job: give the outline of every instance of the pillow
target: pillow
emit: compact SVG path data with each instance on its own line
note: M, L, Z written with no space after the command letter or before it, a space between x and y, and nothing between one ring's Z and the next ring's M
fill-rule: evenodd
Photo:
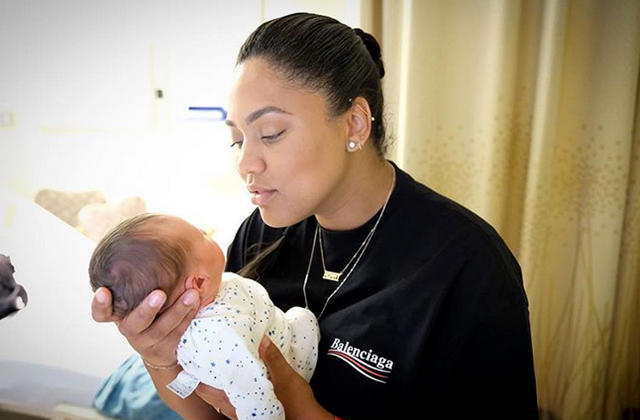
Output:
M74 192L51 189L38 190L33 200L39 205L47 210L73 227L76 227L78 223L78 213L82 207L88 204L95 203L106 203L106 199L102 193L97 191Z
M144 200L140 197L132 196L115 203L98 203L88 204L80 209L77 216L78 222L77 228L86 236L95 241L99 241L105 234L119 223L126 219L146 212L146 205Z
M181 420L180 416L164 404L157 393L151 378L145 368L139 355L135 354L130 357L104 381L93 400L93 407L107 416L133 420Z

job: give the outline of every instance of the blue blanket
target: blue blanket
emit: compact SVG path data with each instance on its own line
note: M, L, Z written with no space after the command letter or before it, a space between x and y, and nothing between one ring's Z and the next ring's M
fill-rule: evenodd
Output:
M130 357L103 382L93 401L93 406L100 412L107 416L123 419L134 420L181 420L180 416L164 404L158 395L151 379L147 372L139 355L135 354Z

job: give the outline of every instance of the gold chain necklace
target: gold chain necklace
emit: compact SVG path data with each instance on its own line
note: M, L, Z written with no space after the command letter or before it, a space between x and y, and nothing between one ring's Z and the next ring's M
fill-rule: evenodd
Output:
M375 223L352 259L357 255L355 262L344 278L344 279L329 296L325 301L323 306L317 317L318 321L323 314L330 300L346 282L358 264L361 258L364 254L375 232L384 213L395 185L396 179L396 175L395 168L392 167L393 171L393 179L391 187L386 198L385 202ZM311 253L308 264L308 266L303 284L303 292L305 303L305 307L310 310L306 291L308 279L315 251L316 240L317 240L321 225L317 224L314 234ZM343 270L344 271L348 267L351 262L351 260ZM336 274L342 275L342 272Z
M328 271L326 267L323 249L322 231L319 232L318 237L322 266L324 271L323 278L324 279L337 282L341 276L363 249L372 235L375 230L371 229L361 244L352 257L349 261L340 272Z

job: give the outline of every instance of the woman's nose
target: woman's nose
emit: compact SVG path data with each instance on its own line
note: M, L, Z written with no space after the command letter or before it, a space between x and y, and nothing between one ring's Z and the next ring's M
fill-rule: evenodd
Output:
M250 173L259 174L265 170L266 166L263 155L262 154L260 145L250 140L244 140L237 162L237 169L240 175L244 178Z

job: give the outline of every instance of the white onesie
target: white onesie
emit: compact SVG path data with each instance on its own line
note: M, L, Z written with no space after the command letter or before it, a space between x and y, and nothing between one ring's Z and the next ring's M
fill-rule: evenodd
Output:
M259 283L232 273L224 273L218 294L213 302L200 310L181 339L177 349L177 359L184 370L167 387L183 398L187 398L200 382L225 391L227 396L236 409L237 419L285 419L284 411L274 392L272 384L268 379L266 367L259 357L258 347L264 335L268 335L272 342L277 345L289 364L309 382L315 368L318 353L319 329L316 318L309 310L295 306L285 313L273 304L266 291Z

